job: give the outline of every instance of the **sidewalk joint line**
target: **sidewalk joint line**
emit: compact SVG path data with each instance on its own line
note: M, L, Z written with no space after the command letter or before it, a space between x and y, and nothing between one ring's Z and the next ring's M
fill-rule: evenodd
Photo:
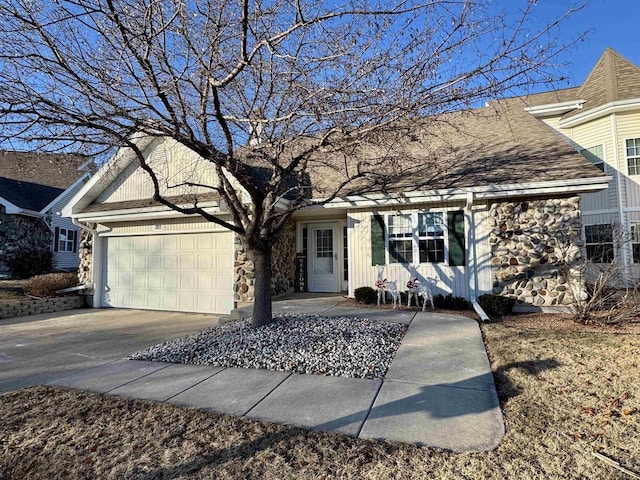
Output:
M151 372L145 374L139 377L133 379L109 390L101 393L108 394L117 389L127 385L138 380L146 377L166 368L167 368L172 364L168 364ZM152 363L161 363L159 362L149 362ZM126 361L130 361L132 360L128 360Z
M243 414L239 416L246 416L261 403L272 393L288 379L294 372L289 371L291 372L285 372L283 373L288 373L288 375L268 392L250 408Z
M364 426L370 415L376 400L379 394L385 379L381 379L376 392L371 402L366 415L364 419L360 425L355 435L355 438L359 438L362 430Z
M167 402L173 398L187 391L204 382L217 375L228 368L229 367L222 367L219 371L215 372L212 374L195 383L188 387L163 400L162 399L162 403L166 403ZM185 365L190 365L188 364L182 364ZM211 367L214 368L218 368L216 367Z

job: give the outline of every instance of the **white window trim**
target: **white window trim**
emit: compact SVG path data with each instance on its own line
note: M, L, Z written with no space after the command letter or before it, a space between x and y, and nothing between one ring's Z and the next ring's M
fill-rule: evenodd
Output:
M602 264L601 262L596 262L588 257L588 251L587 247L593 245L601 245L611 243L612 245L612 249L613 259L616 259L618 256L618 246L616 243L613 232L614 226L613 224L601 223L596 223L592 224L584 224L582 230L584 242L584 247L583 252L584 258L590 261L595 264ZM588 243L587 239L586 232L587 227L594 226L601 226L603 225L607 225L611 226L612 230L611 237L611 242L592 243ZM603 264L608 264L610 262L606 262Z
M639 177L640 173L633 174L630 172L629 165L629 159L632 158L636 159L637 158L640 164L640 155L636 155L630 156L627 153L627 141L630 140L640 140L640 136L634 136L636 137L632 137L626 138L624 139L624 143L623 145L625 157L625 163L627 174L628 176L635 177Z
M611 169L607 161L606 146L604 142L602 142L580 150L581 155L583 151L587 151L591 149L595 148L599 146L602 147L602 158L601 158L603 165L604 170L602 171L607 175ZM586 159L595 166L596 164L592 162L588 158ZM626 150L626 141L625 143L625 152Z
M62 227L58 227L58 238L56 239L57 245L57 253L75 253L74 248L74 230ZM63 231L65 236L64 245L65 249L61 249L60 246L61 237L63 236ZM67 249L70 242L71 244L71 250ZM69 234L71 231L71 240L69 240Z
M405 237L406 240L412 240L412 260L411 265L430 265L449 266L449 247L448 243L449 239L448 231L447 216L448 210L440 209L420 209L422 210L399 211L389 212L384 214L385 228L385 257L386 265L393 266L397 266L410 265L406 263L391 262L389 247L390 236L389 231L389 218L393 216L402 215L410 215L411 219L412 233L411 237ZM420 262L419 253L419 243L420 239L427 239L430 237L419 237L418 231L419 227L418 222L418 217L419 213L442 213L443 217L444 245L444 262Z
M631 249L631 262L636 264L640 264L640 262L635 262L633 251L635 245L640 245L640 222L629 222L629 234ZM634 233L633 225L636 225L637 238L634 238L633 231Z

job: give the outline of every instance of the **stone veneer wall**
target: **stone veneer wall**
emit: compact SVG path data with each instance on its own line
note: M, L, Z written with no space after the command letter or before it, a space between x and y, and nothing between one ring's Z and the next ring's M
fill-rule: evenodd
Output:
M272 260L272 295L277 295L294 292L295 282L296 231L294 221L290 221L285 227L284 231L273 247ZM254 301L254 289L255 275L253 262L248 260L239 240L236 236L234 271L235 278L234 291L234 301L248 303Z
M92 283L92 262L93 234L86 230L82 229L80 230L79 249L79 262L78 275L79 285L86 285ZM95 228L95 225L89 224L89 228Z
M490 207L490 235L493 293L514 298L522 305L547 306L569 305L574 301L572 289L567 282L576 282L574 290L581 293L584 289L584 283L582 279L573 274L572 266L581 260L581 215L579 207L580 196L568 198L540 199L527 201L495 203Z
M18 215L6 215L4 206L0 206L0 273L10 273L10 263L13 255L26 250L50 250L52 242L52 233L46 226L41 218L37 218Z
M81 296L69 296L65 297L38 299L29 299L7 302L0 305L0 319L12 318L22 316L33 315L47 313L52 313L85 307L85 299Z

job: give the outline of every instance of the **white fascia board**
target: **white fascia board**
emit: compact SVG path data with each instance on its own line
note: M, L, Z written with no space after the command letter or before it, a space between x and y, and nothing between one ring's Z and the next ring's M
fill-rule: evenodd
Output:
M524 110L537 118L560 115L576 109L582 109L585 102L585 100L580 99L580 100L548 104L530 107L526 107Z
M100 195L109 184L110 182L103 181L110 175L113 179L126 168L135 158L129 147L120 147L114 154L85 184L70 200L62 209L62 216L67 217L72 217L74 213L88 205ZM137 139L132 140L140 150L144 150L157 138L149 135L139 134Z
M17 214L20 212L21 208L18 207L12 203L0 196L0 205L4 206L7 214Z
M389 196L382 194L374 194L366 196L357 196L338 198L324 205L316 205L307 208L361 208L375 206L403 205L421 203L430 203L452 201L466 202L468 192L473 192L476 199L484 199L501 198L511 196L529 196L542 194L591 192L607 188L612 176L579 179L563 180L544 182L530 182L518 184L500 185L454 189L444 189L429 191L406 192L401 199L396 193Z
M42 213L28 209L25 209L17 206L11 202L7 200L0 196L0 205L5 206L5 213L11 215L21 215L39 218L43 218L44 216Z
M559 125L562 128L567 128L577 126L582 124L614 113L618 113L626 111L640 109L640 99L628 99L630 100L615 101L584 111L579 114L563 120L560 120Z
M68 192L72 190L77 186L89 176L89 172L86 172L80 177L72 184L40 211L41 213L45 214L58 202L68 194Z
M101 212L93 212L73 214L72 218L76 219L83 222L102 223L138 220L152 220L174 218L198 217L198 214L186 214L175 211L163 206L157 207L149 207L132 211L132 209L107 211ZM214 215L226 215L226 211L221 210L220 206L214 205L207 206L203 204L202 208L208 213Z

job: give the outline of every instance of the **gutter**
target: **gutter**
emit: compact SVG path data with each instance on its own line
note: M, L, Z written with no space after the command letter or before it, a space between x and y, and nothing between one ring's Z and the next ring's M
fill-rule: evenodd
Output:
M467 237L467 246L468 244L467 254L470 273L469 278L470 298L473 308L480 317L483 322L491 320L479 304L477 296L477 289L478 283L477 274L478 270L477 261L475 235L475 224L474 220L473 207L475 196L473 192L468 192L467 196L467 200L465 208L465 213L467 217L468 226Z

